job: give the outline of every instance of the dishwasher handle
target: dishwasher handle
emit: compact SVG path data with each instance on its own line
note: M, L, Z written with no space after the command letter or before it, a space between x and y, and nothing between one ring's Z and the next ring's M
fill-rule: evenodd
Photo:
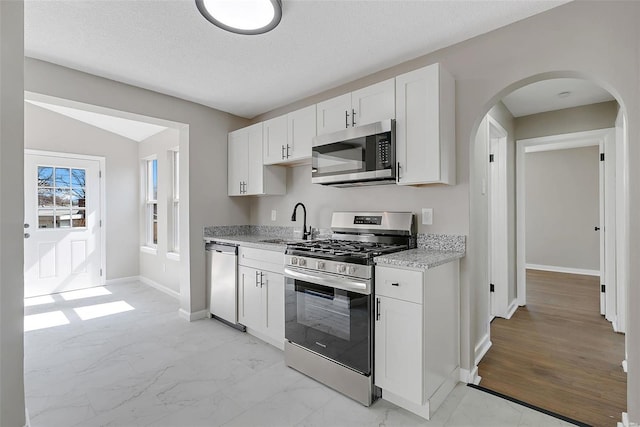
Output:
M205 247L206 252L207 251L224 253L225 254L230 254L237 255L237 246L217 243L207 243Z

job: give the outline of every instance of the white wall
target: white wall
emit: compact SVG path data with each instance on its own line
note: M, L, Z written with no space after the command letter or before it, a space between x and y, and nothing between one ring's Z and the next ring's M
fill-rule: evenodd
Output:
M22 1L1 1L0 6L0 192L1 196L0 201L0 427L19 427L25 425L24 383L23 316L24 305L23 270L24 173L23 78L23 30L24 14Z
M169 155L171 150L179 146L179 130L170 128L140 142L138 149L138 172L141 176L142 159L154 156L158 159L158 240L156 253L140 252L140 275L176 293L180 293L180 261L173 258L168 258L166 253L171 252L168 246L169 234L169 214L171 206L170 200L172 188L172 166ZM144 215L145 208L144 201L145 194L142 190L142 185L138 200L140 224L139 245L143 246L146 242L146 233Z
M135 276L139 275L138 254L138 241L136 237L139 233L138 214L138 182L139 178L137 142L32 104L25 102L25 148L74 154L92 155L105 157L106 201L105 211L106 219L106 280Z
M599 243L600 233L594 231L594 227L599 225L599 146L529 153L525 154L526 168L525 186L526 248L526 263L575 269L599 271Z

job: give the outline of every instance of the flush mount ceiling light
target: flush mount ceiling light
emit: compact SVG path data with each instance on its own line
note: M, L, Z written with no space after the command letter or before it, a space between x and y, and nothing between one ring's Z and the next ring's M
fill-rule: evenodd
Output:
M265 33L276 27L280 22L282 15L282 8L280 0L196 0L197 8L206 19L215 25L221 28L234 33L252 35Z

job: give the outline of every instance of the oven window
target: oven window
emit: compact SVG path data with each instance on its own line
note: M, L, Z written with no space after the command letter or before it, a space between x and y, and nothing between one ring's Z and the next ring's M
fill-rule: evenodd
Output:
M371 358L370 354L372 333L371 296L329 287L287 277L285 283L285 336L287 340L320 354L367 375L371 373Z
M346 340L350 340L350 302L346 291L336 289L332 289L333 292L327 292L323 290L304 288L296 290L301 293L298 299L297 312L297 317L299 323L330 335Z

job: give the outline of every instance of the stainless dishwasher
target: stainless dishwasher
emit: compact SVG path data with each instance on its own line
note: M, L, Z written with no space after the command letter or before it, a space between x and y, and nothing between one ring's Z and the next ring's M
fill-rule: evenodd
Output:
M231 326L244 331L246 328L242 325L238 325L237 294L237 246L228 245L210 242L205 245L206 257L206 279L210 297L209 302L209 311L213 317L224 322Z

